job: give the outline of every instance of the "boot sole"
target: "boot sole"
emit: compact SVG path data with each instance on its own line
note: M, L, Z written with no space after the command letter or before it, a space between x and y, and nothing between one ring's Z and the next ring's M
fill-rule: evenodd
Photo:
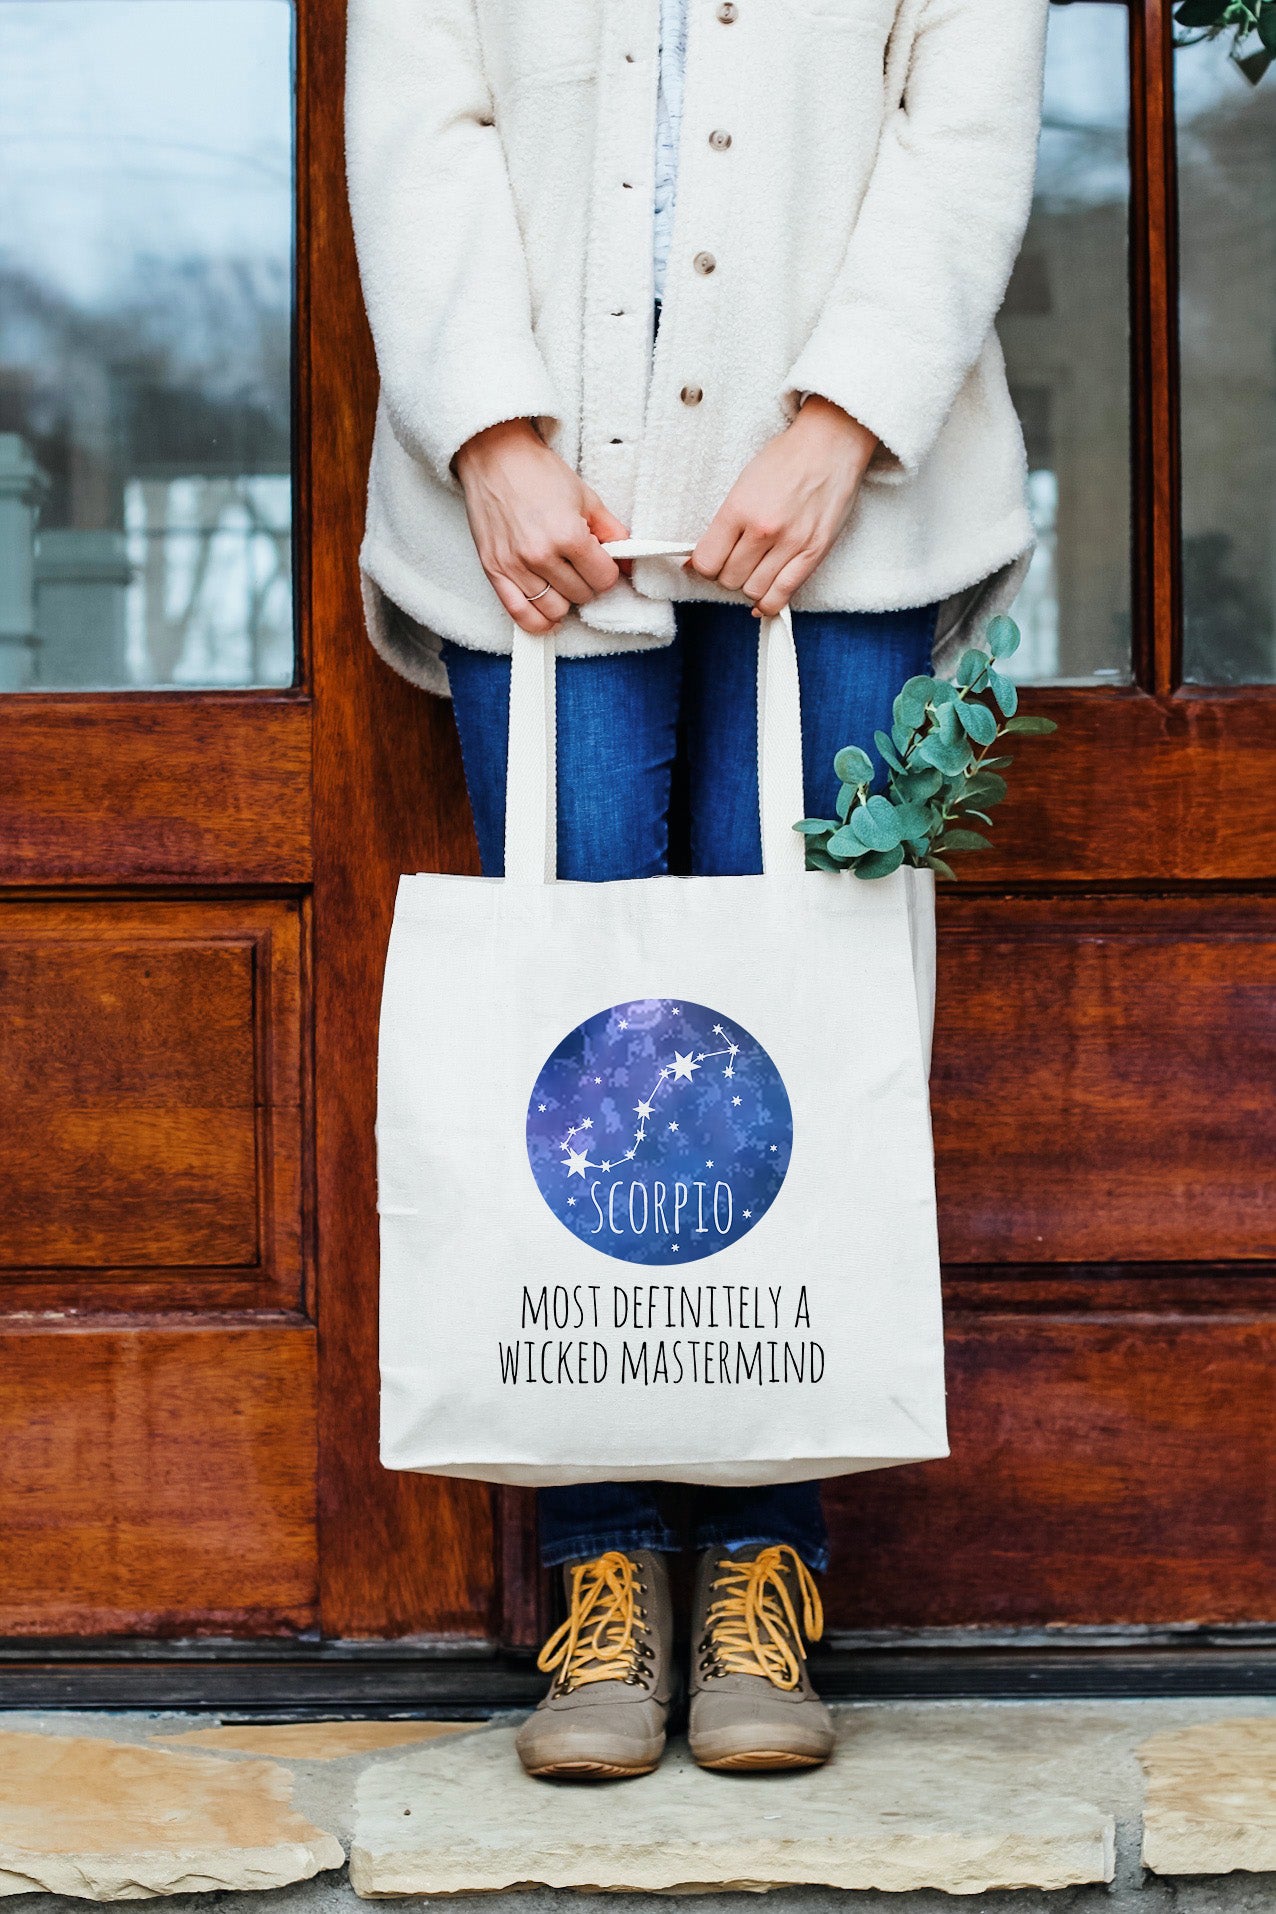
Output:
M769 1771L773 1772L818 1767L826 1764L828 1755L808 1755L788 1751L757 1749L711 1759L697 1756L698 1765L703 1769L714 1771L756 1772Z
M583 1759L571 1761L557 1761L527 1768L526 1772L534 1778L577 1780L604 1780L638 1777L654 1772L658 1761L635 1765Z

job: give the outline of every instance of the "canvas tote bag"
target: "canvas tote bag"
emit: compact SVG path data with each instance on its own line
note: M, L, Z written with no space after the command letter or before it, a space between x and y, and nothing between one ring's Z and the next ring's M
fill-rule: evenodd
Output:
M513 628L505 879L420 874L401 879L386 967L379 1049L378 1161L381 1246L382 1460L388 1467L531 1485L633 1478L748 1485L833 1475L946 1454L940 1290L927 1081L934 978L933 877L907 868L876 882L804 870L798 675L788 613L761 624L758 673L762 875L585 883L555 881L555 646ZM607 547L616 556L686 555L690 546L627 540Z

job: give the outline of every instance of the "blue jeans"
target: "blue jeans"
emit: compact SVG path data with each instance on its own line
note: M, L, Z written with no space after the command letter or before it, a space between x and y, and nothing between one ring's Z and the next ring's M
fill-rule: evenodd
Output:
M757 624L744 604L683 603L677 606L677 636L667 648L561 661L558 673L558 871L566 880L605 881L666 874L670 863L670 812L676 759L683 775L690 828L689 867L694 875L744 875L760 871L756 710ZM801 695L805 800L808 815L834 817L838 786L832 760L842 745L859 744L874 756L873 730L889 728L893 698L906 678L928 670L937 612L936 606L888 613L795 613ZM484 875L502 875L510 668L508 658L447 643L443 646ZM671 1550L680 1545L661 1508L661 1484L603 1483L542 1489L538 1498L542 1557L547 1565L595 1556L609 1547ZM701 1488L696 1497L694 1546L741 1547L760 1542L790 1544L817 1571L827 1565L827 1540L817 1482L752 1488Z

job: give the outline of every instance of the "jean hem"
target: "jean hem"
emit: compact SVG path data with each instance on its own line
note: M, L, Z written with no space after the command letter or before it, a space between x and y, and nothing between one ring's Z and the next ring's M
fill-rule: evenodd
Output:
M642 1550L657 1553L676 1553L680 1543L668 1528L648 1525L638 1529L575 1536L542 1546L540 1553L542 1565L547 1568L562 1566L570 1562L590 1560L613 1549L630 1553Z
M825 1573L829 1565L830 1553L827 1545L812 1546L809 1540L793 1532L783 1533L772 1532L726 1536L721 1530L701 1529L696 1532L695 1546L698 1551L708 1548L724 1548L730 1553L746 1547L786 1545L794 1549L808 1568L817 1573Z

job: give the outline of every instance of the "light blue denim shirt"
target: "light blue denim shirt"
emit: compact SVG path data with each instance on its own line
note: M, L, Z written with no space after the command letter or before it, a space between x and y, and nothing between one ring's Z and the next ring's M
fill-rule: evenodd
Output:
M673 227L688 27L688 0L661 0L660 50L655 167L654 222L654 279L656 300L662 300Z

